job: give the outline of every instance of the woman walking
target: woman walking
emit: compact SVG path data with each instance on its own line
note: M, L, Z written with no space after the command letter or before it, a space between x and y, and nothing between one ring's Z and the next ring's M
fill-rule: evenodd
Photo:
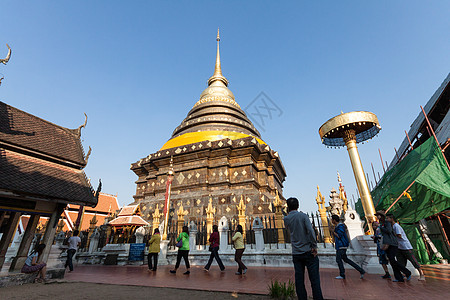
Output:
M219 247L220 239L217 225L213 225L213 231L210 236L209 240L210 244L210 250L211 252L210 257L208 262L204 268L206 271L210 271L209 270L214 258L215 258L219 266L221 271L225 271L225 267L222 262L222 261L219 256L218 251L219 251Z
M160 251L160 244L161 238L160 233L158 228L154 229L154 233L149 241L148 265L148 270L156 271L157 269L158 255ZM152 257L153 259L153 265L152 262Z
M45 244L40 244L36 246L36 247L27 258L23 267L21 270L22 273L33 273L38 272L38 276L36 277L35 282L42 282L47 280L45 278L46 274L46 264L44 263L39 264L38 261L37 263L39 257L43 252L46 246Z
M386 217L383 211L379 211L374 215L378 218L380 225L380 229L382 237L382 242L381 249L385 251L389 261L393 269L394 273L395 280L392 282L404 282L403 278L402 273L404 273L408 281L411 279L411 272L405 267L398 263L396 259L396 255L398 250L398 242L397 238L394 233L393 228L391 223L386 221Z
M232 238L233 243L234 241L234 246L236 250L235 255L235 261L237 262L238 266L238 271L234 274L238 275L241 275L246 273L247 272L247 268L243 263L241 259L242 259L243 253L245 249L243 237L243 229L241 225L237 225L236 232Z
M186 275L190 274L190 266L188 258L189 252L189 231L187 226L183 226L182 228L182 232L180 234L177 239L177 247L179 247L176 264L174 269L169 271L171 272L169 273L176 273L176 272L179 267L182 258L184 259L186 267L186 271L182 274Z

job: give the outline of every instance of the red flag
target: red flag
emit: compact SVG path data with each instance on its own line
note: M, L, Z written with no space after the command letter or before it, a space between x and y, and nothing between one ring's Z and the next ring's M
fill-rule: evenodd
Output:
M170 192L172 180L173 180L173 176L171 176L169 175L167 180L166 183L165 204L164 205L163 215L165 216L168 210L168 200Z

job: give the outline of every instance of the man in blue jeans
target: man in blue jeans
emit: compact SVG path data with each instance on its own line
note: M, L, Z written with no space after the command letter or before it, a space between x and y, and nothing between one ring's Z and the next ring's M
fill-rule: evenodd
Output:
M285 227L289 230L291 238L292 250L295 273L296 292L299 299L304 300L308 299L304 283L305 266L307 268L313 294L313 299L318 300L322 300L323 298L320 283L319 264L319 260L317 256L317 246L315 234L308 216L302 212L298 212L299 204L298 199L294 198L287 199L287 204L289 213L284 218Z
M346 252L349 246L349 241L345 224L340 223L340 218L336 215L332 215L332 223L335 227L334 231L336 254L336 261L338 265L340 271L340 275L335 278L338 279L345 279L345 270L343 262L347 263L357 270L360 274L360 278L363 279L365 272L363 269L354 262L348 258Z
M73 257L81 244L81 240L78 236L79 232L78 230L74 230L72 237L69 238L68 241L67 260L66 258L65 268L69 267L69 272L73 272L73 263L72 261Z

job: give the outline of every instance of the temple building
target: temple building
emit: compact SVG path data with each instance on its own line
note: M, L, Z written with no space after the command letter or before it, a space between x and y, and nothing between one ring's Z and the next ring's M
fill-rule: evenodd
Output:
M111 217L120 210L120 204L119 206L117 195L114 195L100 192L98 196L98 204L94 207L84 206L82 209L82 213L78 228L79 231L85 231L89 229L92 221L95 217L97 226L103 225L106 218ZM75 227L76 221L80 212L80 205L68 204L63 211L59 222L57 232L61 230L65 232L72 231L76 229ZM18 231L27 226L30 216L28 215L22 215L19 222ZM47 223L50 217L41 216L38 223L38 228L45 229Z
M245 214L250 217L272 213L272 204L277 191L282 199L282 189L286 173L278 153L264 142L260 134L235 99L234 95L228 87L228 80L222 75L219 47L219 32L217 38L217 50L214 74L208 79L208 85L180 125L174 130L171 138L164 144L160 150L147 156L132 164L131 169L138 177L134 204L141 204L142 216L147 220L151 220L156 207L162 211L164 206L168 174L173 158L173 180L171 184L171 207L178 210L181 206L186 212L185 220L205 218L210 198L215 211L215 216L233 218L238 216L238 205L242 199L245 205Z
M11 271L20 270L25 261L38 224L41 217L45 217L49 219L41 240L45 245L52 245L60 216L68 204L96 207L98 200L98 192L96 196L83 170L87 164L89 153L85 155L81 141L81 130L85 124L76 129L69 129L52 123L20 110L0 101L0 231L2 235L0 241L0 270L3 265L9 245L15 233L22 215L30 216L24 230L22 240L10 267ZM47 262L51 247L47 246L39 258L39 262Z

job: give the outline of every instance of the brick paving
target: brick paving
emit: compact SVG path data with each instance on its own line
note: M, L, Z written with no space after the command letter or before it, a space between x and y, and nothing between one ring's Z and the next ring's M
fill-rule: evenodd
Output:
M289 279L294 280L293 268L257 267L251 267L245 275L240 276L234 275L235 269L229 266L225 272L220 272L217 266L213 266L210 272L204 272L200 266L191 267L191 275L183 275L184 267L181 267L176 275L168 273L171 266L160 266L157 272L148 272L146 266L128 266L78 265L73 273L66 273L65 280L70 281L139 286L163 287L228 292L259 294L267 294L271 280L288 281ZM380 275L366 274L365 279L359 279L359 273L351 268L346 270L347 280L337 280L333 278L338 275L337 269L321 269L321 284L325 299L383 299L387 297L391 299L450 299L450 268L446 266L438 267L424 267L427 278L426 282L418 281L416 277L406 283L397 283L381 279ZM308 293L312 294L308 282L306 282Z

